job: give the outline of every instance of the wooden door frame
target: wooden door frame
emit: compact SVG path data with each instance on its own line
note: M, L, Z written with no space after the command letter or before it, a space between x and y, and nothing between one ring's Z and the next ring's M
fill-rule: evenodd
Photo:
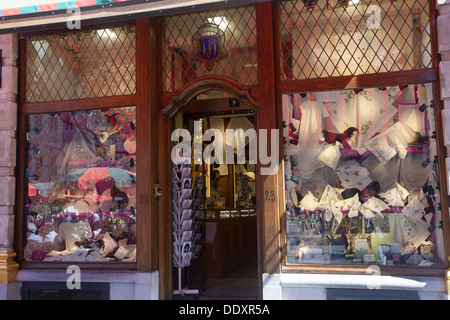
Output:
M190 99L208 88L208 84L210 90L215 89L225 91L239 99L243 92L259 103L255 129L266 129L269 133L268 137L270 140L270 129L278 130L279 116L276 98L277 90L275 43L273 23L277 22L274 10L275 3L268 1L255 4L256 9L257 35L258 85L249 87L242 86L229 78L212 76L198 79L185 84L177 93L165 94L161 96L161 104L165 113L169 115L176 113L177 108L181 108ZM283 251L280 218L280 208L283 204L284 191L282 173L281 170L273 175L266 176L256 175L256 187L257 199L256 203L257 217L257 244L258 266L258 298L264 298L262 293L263 287L262 277L264 273L271 274L280 273L282 266L282 255ZM268 154L276 151L280 165L282 162L282 153L277 149L272 151L268 145ZM167 275L164 279L160 278L161 283L167 283L172 287L171 276ZM273 192L274 197L269 197L265 200L264 196L265 192ZM258 161L256 168L258 173L261 169L261 165ZM170 151L167 144L165 154L170 156ZM171 247L167 252L171 260ZM180 97L184 97L184 101L180 101ZM192 93L188 92L191 85ZM172 295L166 293L166 297ZM170 228L170 224L165 226Z
M241 86L236 82L227 78L215 76L202 78L192 81L186 86L176 95L171 97L168 103L161 111L165 116L172 118L181 110L185 107L194 99L199 95L211 91L222 91L229 94L240 101L245 102L254 110L258 110L259 106L259 102L253 97L249 88Z
M249 108L255 111L255 116L258 117L259 101L252 96L251 88L241 86L236 82L227 78L214 76L197 79L190 82L177 93L166 100L167 104L160 110L160 115L166 119L161 119L165 124L166 128L171 128L171 122L178 112L184 108L199 95L211 91L222 91L247 104ZM161 232L164 236L165 250L161 252L161 259L166 260L165 271L161 270L160 282L162 287L160 291L162 299L172 299L173 276L172 267L172 250L171 246L172 240L172 233L167 231L171 229L171 213L172 179L169 171L165 176L166 192L168 192L168 201L164 210L160 212L160 218L164 225L161 225ZM163 130L167 141L162 145L164 150L165 166L170 162L171 144L170 135L167 130ZM257 239L254 239L259 242L261 230L259 227L261 224L261 216L257 213ZM258 244L257 260L259 266L262 260L262 253ZM256 174L256 186L257 198L259 194L258 174ZM258 279L261 278L261 268L258 267ZM262 290L259 282L258 293ZM259 212L257 199L257 212ZM166 170L162 167L161 170Z

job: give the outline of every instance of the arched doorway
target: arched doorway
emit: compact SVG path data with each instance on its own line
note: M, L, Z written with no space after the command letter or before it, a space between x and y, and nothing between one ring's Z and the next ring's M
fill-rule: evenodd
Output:
M233 161L221 164L216 163L195 165L193 160L191 188L193 195L200 191L201 196L191 199L200 199L198 207L192 206L192 235L187 242L181 234L177 239L177 234L185 230L181 225L185 223L185 211L174 202L172 204L176 209L172 211L172 232L168 233L171 237L172 249L172 266L176 266L172 272L174 288L173 299L258 299L258 263L259 259L257 241L257 172L246 156L245 163ZM225 129L256 129L259 103L254 99L249 91L229 79L206 79L192 82L176 96L172 97L167 105L161 112L172 119L173 129L183 129L195 134L195 128L201 127L202 133L209 129L214 128L222 132L225 139ZM191 247L192 254L188 263L185 267L184 250ZM184 194L172 181L173 196L177 199L177 192ZM244 137L245 146L245 155L249 153L249 139ZM193 290L187 290L191 295L180 292L181 287ZM205 151L209 141L205 141L201 150ZM229 150L225 144L223 151ZM232 157L236 161L236 153Z

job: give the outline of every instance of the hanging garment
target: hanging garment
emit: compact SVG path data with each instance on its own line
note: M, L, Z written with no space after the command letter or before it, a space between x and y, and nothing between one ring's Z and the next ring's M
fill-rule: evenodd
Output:
M245 138L245 132L250 129L254 129L254 125L249 121L247 117L234 117L236 118L231 118L228 124L227 129L231 129L235 130L236 138L235 136L234 146L236 146L238 142L241 145L246 145L253 142L253 139L256 137L250 136L248 142ZM227 141L226 144L230 146L232 145L232 142ZM242 129L242 131L238 131L238 129Z
M325 166L325 164L317 159L317 156L323 151L325 144L321 143L323 140L323 136L321 131L323 128L323 119L329 115L324 105L320 102L316 100L314 95L309 94L309 98L302 100L299 95L294 95L294 103L298 103L294 107L294 111L298 109L297 113L301 113L300 122L298 129L298 145L291 144L285 145L285 154L294 157L298 164L295 168L296 173L299 178L311 178L314 171Z
M254 126L247 117L235 117L230 120L226 129L230 129L235 130L234 142L225 140L225 148L228 149L234 145L237 155L237 159L245 159L245 150L244 146L249 145L254 148L256 141L256 135L254 131ZM246 139L246 131L248 135Z
M223 141L223 145L217 147L222 148L223 152L221 159L219 159L220 164L213 170L217 170L221 176L226 175L228 175L228 167L225 160L225 149L226 145L225 140L224 119L222 118L209 118L210 128L219 130L222 134ZM214 142L211 143L215 143L216 139Z
M302 114L299 132L299 140L303 146L312 145L316 145L323 140L322 132L323 126L323 119L329 116L328 112L322 102L317 101L315 97L311 95L311 98L301 103L300 108Z

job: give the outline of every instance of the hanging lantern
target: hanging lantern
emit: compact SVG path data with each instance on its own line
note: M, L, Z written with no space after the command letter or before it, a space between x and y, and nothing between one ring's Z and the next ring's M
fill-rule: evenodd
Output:
M193 35L192 41L194 49L192 56L192 61L204 64L207 70L210 71L212 70L216 62L220 61L228 56L228 54L224 46L226 40L224 31L220 29L218 25L210 23L208 23L199 27L198 31Z
M314 8L317 4L318 0L302 0L306 8L309 12L312 12Z
M338 0L337 3L337 5L345 8L349 5L349 1L347 0Z

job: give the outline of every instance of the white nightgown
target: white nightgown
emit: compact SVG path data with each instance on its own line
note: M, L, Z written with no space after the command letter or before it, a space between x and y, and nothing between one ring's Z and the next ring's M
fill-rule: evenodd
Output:
M320 141L323 141L323 136L322 132L323 128L323 119L329 116L328 112L322 102L316 101L311 101L309 99L301 103L300 108L302 114L299 132L299 142L304 146L314 146L318 145Z

